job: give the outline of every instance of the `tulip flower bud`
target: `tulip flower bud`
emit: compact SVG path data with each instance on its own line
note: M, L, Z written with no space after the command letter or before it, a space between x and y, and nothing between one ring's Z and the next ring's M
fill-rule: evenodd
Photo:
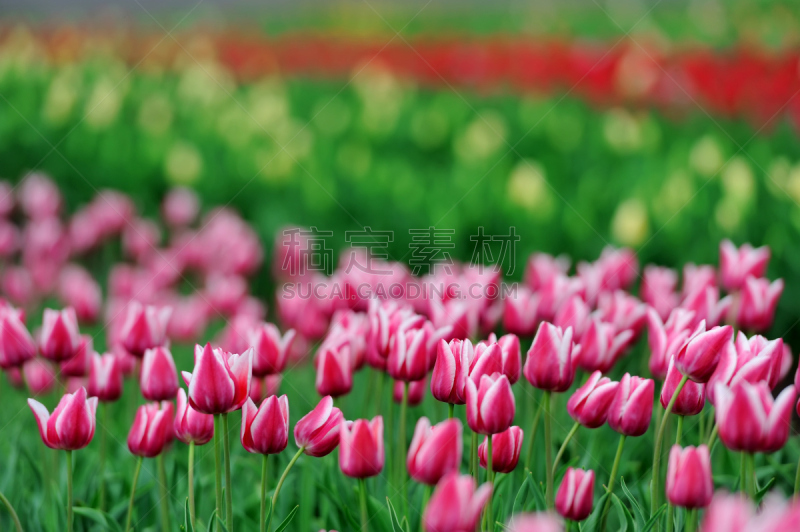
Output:
M427 387L427 379L425 378L408 383L408 396L407 400L409 406L416 406L420 404L424 398ZM394 402L399 404L402 403L405 386L406 383L402 381L395 381L393 387L393 398Z
M171 438L173 419L173 407L171 402L164 401L160 403L149 403L138 407L137 412L127 440L129 451L136 456L147 457L155 457L161 453Z
M708 382L707 391L710 402L715 403L714 392L718 383L733 389L738 383L743 381L754 383L765 381L771 390L776 386L781 376L781 369L784 353L784 342L780 339L769 341L764 337L756 335L749 339L739 330L735 344L730 345L723 351L716 369Z
M414 315L413 309L394 300L379 301L371 300L369 304L368 316L370 325L368 329L366 362L375 369L384 370L391 348L391 342L397 330L406 319Z
M593 316L590 320L581 340L580 355L577 362L579 367L587 371L595 371L608 372L622 355L633 340L634 332L629 329L618 331L613 324L601 321L599 317Z
M568 327L565 331L547 322L543 322L540 326L529 350L523 370L525 377L534 387L544 390L560 392L566 391L572 385L575 375L573 357L578 355L580 348L572 343L572 329Z
M561 519L555 514L547 513L522 513L514 515L507 525L507 532L563 532L564 525Z
M290 329L281 337L280 331L273 323L262 323L251 331L249 337L249 343L254 347L253 360L253 375L259 377L281 373L285 369L289 353L296 334L294 329Z
M28 399L28 404L35 416L41 437L45 445L53 449L68 450L76 450L86 447L92 439L95 431L97 399L93 397L87 399L87 394L85 388L81 388L73 394L65 394L51 415L45 406L33 399Z
M462 429L461 421L451 418L432 427L429 421L425 416L418 420L408 453L406 461L407 469L411 478L418 482L429 485L436 485L443 476L451 472L458 472L461 462L463 448Z
M682 449L679 445L674 445L671 449L666 480L666 495L672 505L690 509L707 507L710 503L713 495L713 485L709 450L705 444L698 447L689 446Z
M538 311L540 296L523 286L517 286L516 290L504 299L503 328L513 334L525 336L530 336L535 332L537 324L540 318Z
M281 453L286 447L288 442L289 426L289 407L287 395L279 397L273 395L264 400L258 409L254 402L248 398L242 409L241 440L242 445L248 452L267 455Z
M656 314L662 320L666 320L671 313L680 303L679 296L676 292L678 281L678 273L674 270L669 268L650 265L644 269L640 291L642 299Z
M112 402L117 400L121 397L123 385L123 375L121 366L119 356L115 354L109 353L102 355L94 353L91 358L88 386L88 392L90 396L96 397L103 402Z
M736 318L736 324L742 329L763 332L771 327L777 305L784 288L783 280L779 279L771 283L766 279L759 279L752 277L748 277L743 288Z
M139 301L131 301L128 305L126 316L119 333L123 345L128 352L137 357L141 357L147 349L165 344L168 322L172 311L171 307L143 306Z
M363 419L356 420L350 425L344 420L340 422L339 431L340 442L339 451L339 464L343 474L353 478L368 478L379 474L383 469L385 457L384 451L383 420L381 416L377 416L370 421Z
M426 376L428 367L427 352L427 343L429 331L424 327L414 328L420 324L419 318L415 316L408 319L406 323L402 324L395 335L386 366L387 372L394 379L408 382L421 380Z
M574 521L582 521L590 515L593 503L593 495L595 475L593 471L568 467L557 493L555 504L558 513L566 519Z
M87 335L82 335L80 344L75 356L65 361L61 362L60 367L61 374L70 377L84 377L88 375L91 362L91 357L94 353L92 336Z
M496 340L493 332L490 336L488 344L495 343L500 346L502 366L501 372L507 376L512 385L516 383L520 378L522 365L521 356L520 339L514 334L507 334Z
M188 396L190 405L197 411L207 414L215 414L231 412L239 409L248 397L251 377L252 348L239 355L228 353L218 348L212 349L209 343L204 347L195 345L195 365L193 373L183 372L183 378L189 388Z
M509 428L513 422L515 411L515 401L511 386L506 376L495 372L492 376L482 375L478 386L470 378L467 382L467 400L466 404L468 425L475 432L488 435L500 433Z
M554 325L564 330L568 327L572 327L574 341L580 341L589 324L591 316L591 311L589 307L581 296L576 294L572 296L558 309L553 320Z
M36 353L36 346L32 337L23 323L22 311L8 307L0 309L0 368L5 369L22 366L27 360L32 360Z
M640 436L646 432L651 421L654 396L654 380L634 377L627 373L621 379L615 396L609 409L608 420L609 426L618 433L628 436Z
M200 205L199 199L196 193L191 189L183 187L175 187L169 191L167 195L163 198L161 209L162 215L167 224L173 227L182 227L190 225L195 219L199 213Z
M184 443L188 444L193 442L197 445L203 445L209 442L214 434L214 420L212 415L200 413L191 407L188 402L186 392L181 388L178 392L176 413L173 425L175 436Z
M70 359L75 355L80 345L81 337L78 328L77 318L74 310L70 307L59 311L45 308L42 326L39 337L40 352L43 357L58 362Z
M788 439L791 422L792 409L795 399L795 387L790 385L781 392L777 399L773 399L767 384L763 382L752 384L743 380L732 389L718 383L715 390L716 409L715 413L720 439L726 447L734 451L755 452L773 452L783 447Z
M456 472L452 472L443 477L436 487L423 515L423 525L426 532L440 532L444 531L465 532L475 530L479 518L483 509L492 494L492 484L486 483L476 489L476 481L469 475L460 475Z
M693 292L688 293L682 302L681 307L695 313L694 325L696 325L705 320L705 326L709 328L717 326L723 320L730 310L733 303L733 298L729 295L720 299L719 294L719 289L715 286L707 286L709 287L699 288Z
M747 277L750 276L758 278L763 276L766 271L770 258L770 249L766 246L754 248L748 243L743 244L738 250L730 240L723 240L720 244L719 250L720 256L720 277L722 286L729 292L739 291L743 286Z
M317 364L316 387L317 392L322 396L329 395L333 397L337 397L349 393L352 388L353 369L351 365L350 358L351 354L349 345L344 345L339 348L329 347L321 350L318 354Z
M48 361L38 357L26 361L22 367L22 373L24 377L24 381L27 385L30 391L35 395L44 395L50 392L54 387L56 383L56 372L54 366Z
M173 399L176 395L179 386L176 367L171 352L167 347L160 346L145 351L142 363L140 379L140 387L143 397L150 401L161 401Z
M618 290L614 292L601 294L598 301L598 309L597 314L602 321L612 325L616 331L621 332L627 330L632 331L632 338L636 338L644 325L646 320L647 306L637 298L621 290Z
M705 404L705 393L706 385L697 383L688 380L684 385L673 405L672 413L677 415L686 416L692 416L701 412ZM674 366L674 356L670 361L665 381L661 391L660 398L661 405L666 408L671 400L683 376Z
M618 389L619 383L602 376L601 371L595 371L590 376L586 383L573 393L567 403L567 410L569 414L575 421L588 428L598 428L606 422L610 407Z
M440 340L437 350L437 358L431 378L431 390L433 395L437 400L453 404L466 404L466 385L467 379L477 383L482 375L495 373L502 371L502 350L488 349L482 351L480 356L476 353L472 343L468 340L453 339L449 342Z
M102 304L102 293L99 285L92 275L82 267L75 265L67 265L59 275L58 291L60 300L70 307L75 309L77 317L84 323L91 323L95 322L100 312Z
M742 494L730 494L718 491L712 498L710 505L706 508L701 528L702 532L745 532L748 523L755 514L752 503Z
M702 322L675 356L675 366L681 373L693 381L699 383L707 383L715 370L723 352L731 341L733 336L733 330L731 326L715 327L705 332Z
M339 434L340 426L344 418L341 410L333 406L333 397L325 396L312 411L298 421L294 429L294 434L296 445L304 450L305 454L316 457L326 456L336 448L340 439Z
M522 429L517 426L512 426L503 432L492 435L492 471L500 473L509 473L516 468L520 455L524 434ZM486 469L488 464L488 435L478 447L479 462L481 467Z
M649 363L649 368L652 375L659 380L665 380L671 358L679 351L692 332L691 326L694 319L694 312L680 308L676 308L670 314L665 324L654 309L649 309L647 314L648 332L648 341L651 353Z

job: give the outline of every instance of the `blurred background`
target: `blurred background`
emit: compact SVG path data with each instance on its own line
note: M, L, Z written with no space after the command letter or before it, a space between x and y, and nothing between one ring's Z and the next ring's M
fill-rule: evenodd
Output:
M520 237L511 278L520 278L529 252L567 253L577 260L595 259L607 244L634 248L642 261L678 267L688 262L716 262L721 238L773 248L769 277L787 279L774 331L794 344L792 328L800 308L800 288L793 281L800 268L800 150L796 139L800 118L800 15L794 2L775 0L652 0L331 2L146 0L105 1L5 0L0 10L0 177L14 184L33 173L44 172L60 186L68 214L80 210L100 191L111 187L131 195L141 216L156 218L163 195L176 184L196 190L205 209L225 205L238 211L253 227L264 245L268 265L275 236L283 226L299 225L332 232L328 244L335 250L345 246L345 232L367 228L395 232L388 249L390 259L407 261L413 229L453 229L453 257L469 261L479 226L489 234L507 234L512 226ZM255 294L267 298L272 291L267 265L253 280Z

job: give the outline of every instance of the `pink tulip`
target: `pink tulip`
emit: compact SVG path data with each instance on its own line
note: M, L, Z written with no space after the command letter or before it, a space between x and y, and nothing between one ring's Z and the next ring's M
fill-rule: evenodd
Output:
M4 219L0 219L0 257L9 258L13 256L19 249L21 237L16 225Z
M167 325L172 311L171 307L144 306L140 302L133 300L128 305L126 315L119 334L123 345L128 352L137 357L141 357L147 349L164 345L166 340Z
M492 471L500 473L509 473L515 469L519 460L524 435L522 429L517 426L512 426L503 432L492 435ZM478 453L480 466L486 469L488 464L488 435L478 447Z
M30 272L24 267L20 266L8 265L4 269L0 278L0 284L3 292L8 299L16 304L26 306L31 304L36 296L36 292Z
M680 299L676 290L678 282L678 274L674 269L649 265L644 270L640 291L642 299L647 305L655 311L661 320L666 320L671 313L680 303Z
M20 389L24 388L25 384L22 371L21 371L20 367L13 367L5 370L5 372L8 382L13 388Z
M748 277L745 282L741 295L736 322L740 328L755 331L766 331L772 324L776 308L784 287L783 279L778 279L770 284L768 280Z
M340 422L339 431L340 440L339 453L339 464L343 473L349 477L362 479L378 475L383 469L385 457L384 452L383 421L382 416L377 416L370 421L363 419L357 420L350 425L344 420Z
M409 474L415 481L429 485L436 485L443 476L451 472L458 472L461 462L463 447L462 433L463 429L460 421L456 419L450 419L442 422L432 427L427 417L422 417L418 420L407 456L406 463Z
M207 414L219 414L235 411L242 407L249 394L249 387L251 376L252 348L241 354L228 353L218 348L212 349L209 343L204 347L195 345L195 365L193 373L183 372L183 378L189 388L189 404L197 411Z
M686 381L673 405L672 413L683 416L692 416L701 412L705 404L706 385L690 381ZM674 356L670 362L664 384L661 391L660 398L661 405L666 408L672 399L679 384L683 376L677 369L674 364Z
M720 276L722 285L728 292L734 292L742 289L746 278L750 276L758 278L763 276L765 272L770 259L770 249L766 246L754 248L747 242L737 249L730 240L723 240L720 244L719 250L720 254Z
M279 397L273 395L264 400L259 408L249 397L242 408L241 440L242 446L249 452L264 455L281 453L286 447L288 442L289 426L289 407L287 395Z
M248 342L254 347L253 360L253 375L259 377L280 373L285 369L292 343L296 334L293 329L288 330L282 337L278 328L273 324L264 322L251 331Z
M729 494L722 492L717 492L713 497L705 512L700 529L704 532L745 532L748 523L755 514L751 501L741 494Z
M431 390L433 395L437 400L453 404L466 404L466 380L479 380L482 375L502 371L502 351L494 349L482 351L481 356L477 356L472 343L468 340L455 339L448 342L440 339L437 349L437 356L431 379Z
M188 343L196 341L204 332L209 322L209 310L207 304L200 295L196 295L178 299L171 302L173 312L168 323L168 336L177 342Z
M621 357L633 340L634 334L632 329L617 330L613 324L601 321L598 316L594 316L590 320L580 344L580 355L577 362L579 367L587 371L594 371L598 370L604 373L609 371Z
M110 353L102 355L93 352L90 362L90 366L88 386L88 391L90 396L96 397L103 402L111 402L115 401L121 397L123 385L123 373L119 355Z
M621 290L613 292L601 294L598 301L598 309L597 314L601 320L614 326L615 330L620 331L630 330L636 338L645 324L646 318L647 306L635 297L628 294Z
M82 267L75 265L68 265L60 272L58 290L60 299L65 304L75 309L77 317L81 322L92 323L96 321L100 313L102 302L102 293L99 285L91 275Z
M525 284L532 290L538 290L543 286L547 284L555 277L560 275L564 275L569 271L570 263L570 259L563 255L557 257L553 257L544 253L534 253L529 257L525 272Z
M739 330L735 343L723 351L716 369L708 383L708 399L713 403L716 384L720 383L728 387L732 388L742 381L753 383L764 381L773 389L781 377L781 367L783 359L784 345L781 339L770 341L761 336L756 335L748 339L743 332Z
M562 532L564 529L564 525L561 519L556 515L548 513L521 513L513 516L509 522L507 528L508 532Z
M686 263L683 269L683 281L681 295L684 298L699 291L705 292L707 288L717 288L717 273L714 267L710 265L698 265L691 263Z
M492 485L488 483L484 484L476 490L476 481L469 475L460 475L455 471L444 476L437 485L423 515L423 524L426 532L473 532L483 509L492 494Z
M407 401L409 406L416 406L420 404L424 398L427 387L427 378L420 379L422 380L409 382L408 395ZM402 381L394 381L393 390L393 398L394 402L399 404L402 403L405 385L406 383Z
M349 393L352 388L353 370L350 361L350 347L346 345L340 349L327 348L318 353L316 383L316 389L319 394L323 396L329 395L333 397L338 397Z
M248 293L248 287L246 279L238 275L225 275L213 273L207 276L202 292L203 296L215 311L224 315L233 315L244 300Z
M136 456L145 457L155 457L163 451L169 441L173 422L173 407L171 402L164 401L160 403L156 402L143 405L138 408L134 421L129 433L127 442L129 451Z
M167 347L159 346L145 351L142 361L140 380L140 387L143 397L150 401L158 401L171 400L176 396L179 385L176 367L171 352Z
M535 333L539 318L538 311L540 296L532 292L524 286L518 286L514 292L504 299L504 304L503 323L504 329L513 334L525 336L529 336Z
M196 193L191 189L183 187L177 187L170 190L162 201L161 210L162 215L166 223L171 226L178 228L190 225L196 218L200 210L199 199Z
M7 369L20 366L35 356L36 352L36 346L32 337L23 323L23 311L4 306L0 311L0 368Z
M411 307L392 300L381 301L370 300L368 314L369 325L367 336L367 346L366 361L373 368L383 370L390 353L391 343L397 330L405 320L415 314Z
M61 374L70 377L83 377L88 376L91 363L91 357L94 353L92 336L87 335L82 335L80 345L76 353L72 358L61 363L60 368Z
M566 519L574 521L581 521L587 518L592 511L594 483L595 478L594 471L568 467L557 493L555 504L558 513Z
M705 444L698 447L689 446L682 449L679 445L674 445L670 452L666 483L666 495L672 505L690 509L707 507L711 502L713 493L713 486L710 457L708 448Z
M528 352L523 372L528 381L535 387L544 390L560 392L566 391L572 385L575 375L573 357L577 356L581 349L572 343L572 329L568 327L565 331L547 322L541 323L531 346Z
M161 231L158 225L151 220L141 219L135 219L128 222L123 231L122 236L122 246L126 255L137 261L143 262L155 252L161 240Z
M692 333L691 327L694 320L694 312L680 308L676 308L670 314L666 322L662 322L657 312L650 308L647 314L648 332L648 340L651 353L649 363L649 368L653 376L660 380L665 379L671 358L677 353Z
M572 327L574 341L578 342L580 341L590 322L591 316L591 312L589 307L580 295L573 295L558 309L553 320L554 325L564 330L569 327Z
M281 385L282 377L281 373L260 378L256 377L251 378L249 397L254 403L258 403L271 395L277 395Z
M468 426L475 432L488 435L502 432L508 429L513 422L515 411L515 401L511 386L506 376L495 372L492 376L482 375L478 386L471 379L467 380L467 400L466 405Z
M763 382L752 384L746 381L741 381L732 389L718 383L715 390L716 410L716 419L720 439L727 448L735 451L771 453L778 450L784 446L788 438L791 426L791 417L795 399L795 387L791 385L785 388L774 401L767 384Z
M176 413L173 425L175 436L181 441L187 444L194 443L197 445L203 445L209 442L212 438L214 434L214 420L212 415L200 413L190 406L187 397L186 392L181 388L178 392Z
M44 395L50 392L54 387L56 383L56 371L52 364L47 360L40 358L34 358L25 362L22 367L22 371L25 382L31 392L35 395Z
M15 204L13 191L13 187L10 182L3 180L0 183L0 217L8 217L13 211Z
M588 428L598 428L606 422L610 407L618 389L619 383L612 381L607 377L602 377L601 371L595 371L589 377L586 383L574 392L567 402L567 410L569 414L575 421Z
M65 394L51 415L45 406L33 399L28 399L28 404L35 416L41 437L45 445L53 449L68 450L76 450L86 447L92 440L95 430L95 416L97 404L97 398L87 398L86 390L82 388L72 394Z
M714 372L723 353L732 340L733 330L731 326L714 327L705 332L703 323L701 323L678 352L675 356L675 366L683 375L687 376L693 381L699 383L706 383Z
M685 309L694 312L694 324L696 325L705 320L706 326L710 328L719 325L728 313L732 306L733 301L730 295L720 299L718 287L713 286L709 286L704 288L700 288L690 293L685 297L680 306Z
M602 273L602 291L613 291L627 288L638 278L639 266L637 258L633 250L626 248L614 248L608 245L602 252L596 263L599 267Z
M44 310L43 322L39 337L39 343L40 353L46 358L58 362L72 358L77 352L81 342L81 337L79 333L76 312L69 307L60 311L49 309Z
M33 173L26 176L23 181L19 184L18 193L18 202L26 216L33 219L43 219L53 217L57 217L60 211L62 203L62 199L61 194L56 184L46 175L42 173Z
M614 399L609 409L608 420L609 426L618 433L628 436L639 436L645 433L649 427L651 419L654 396L654 380L633 376L627 373L621 379Z
M394 379L408 382L421 380L427 375L428 365L428 357L427 344L429 332L425 327L419 328L421 321L418 317L410 317L405 323L400 325L395 335L393 344L387 362L386 369L388 374Z
M541 320L553 320L560 309L576 296L589 303L586 299L586 288L584 280L576 277L568 277L565 275L557 275L541 287L537 292L540 297L538 313Z
M305 454L316 457L326 456L336 448L340 439L339 434L340 426L344 418L341 410L333 406L333 397L325 396L312 411L298 421L294 429L294 434L296 445L304 450Z
M505 334L495 341L500 347L501 353L502 367L501 372L507 376L511 384L515 384L520 378L522 365L521 356L520 340L515 334ZM495 336L493 332L489 338L489 343L492 343Z

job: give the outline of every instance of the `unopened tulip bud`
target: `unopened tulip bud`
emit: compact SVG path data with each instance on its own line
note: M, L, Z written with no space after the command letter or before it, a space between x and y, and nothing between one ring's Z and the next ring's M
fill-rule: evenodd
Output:
M559 514L565 518L574 521L581 521L587 518L591 512L593 503L594 480L595 478L594 471L568 467L556 496L555 506Z
M335 348L331 347L323 349L318 355L317 365L316 386L317 392L323 396L329 395L333 397L338 397L349 393L352 388L353 370L350 360L351 353L349 345L344 345L339 348Z
M701 412L705 404L705 393L706 385L689 381L687 381L682 388L673 404L672 413L683 416L692 416ZM674 356L670 362L668 370L660 396L661 405L666 409L683 377L674 365Z
M128 352L137 357L141 357L147 349L163 345L165 344L168 322L172 311L171 307L165 307L145 306L137 301L131 301L128 305L126 316L119 333L123 345Z
M69 377L83 377L88 376L91 362L91 357L94 353L92 336L87 335L82 335L81 341L78 349L76 353L71 359L64 361L60 364L61 374Z
M412 317L407 320L407 325L401 325L395 335L392 347L387 361L386 370L392 378L408 382L421 380L426 376L428 368L427 343L429 332L425 327L417 328L418 321L416 317Z
M607 372L614 366L633 340L634 332L629 329L618 331L613 324L604 322L597 316L591 318L582 338L580 348L580 355L578 359L578 366L586 371L596 371Z
M28 404L36 419L42 440L49 448L65 450L76 450L86 447L92 439L95 431L95 418L97 399L93 397L87 399L87 391L81 387L76 393L63 395L55 410L50 414L45 406L33 399L28 399Z
M214 420L212 415L201 413L195 410L189 405L186 393L181 387L178 392L176 413L173 425L175 435L178 439L187 444L194 443L197 445L203 445L209 442L214 434Z
M487 483L476 489L476 481L469 475L460 475L456 472L452 472L443 477L436 487L423 515L423 524L426 532L441 532L445 531L462 532L467 532L475 530L479 518L483 509L492 494L492 485Z
M671 449L666 480L666 495L672 505L690 509L707 507L710 503L713 495L713 487L711 465L708 447L704 445L695 448L691 446L683 448L675 444Z
M649 309L647 314L648 332L648 342L651 353L649 363L649 369L653 376L660 380L665 379L671 358L677 353L691 334L695 313L681 308L676 308L670 314L665 324L654 309Z
M218 348L212 349L209 343L204 347L195 345L195 365L193 373L183 372L183 377L189 388L188 392L190 405L201 413L212 414L228 413L239 409L248 397L251 376L252 348L239 355L225 352Z
M460 466L463 448L462 435L463 429L460 421L456 419L450 419L442 422L432 427L427 417L421 417L418 422L408 451L406 463L409 474L415 481L429 485L436 485L443 476L451 472L457 472Z
M611 380L607 377L603 377L600 371L596 371L590 375L586 383L573 393L567 403L567 410L569 414L575 421L588 428L597 428L605 423L612 403L618 389L619 383Z
M540 318L538 311L540 296L532 292L524 286L518 286L514 292L504 299L504 304L503 323L504 329L513 334L524 336L530 336L535 332L537 324Z
M250 453L265 454L276 454L282 452L287 447L289 430L289 407L287 395L279 397L273 395L264 400L259 408L249 397L242 408L241 441L244 448Z
M81 337L78 328L77 316L74 310L69 307L60 311L45 308L42 326L39 338L40 352L43 357L58 362L70 359L75 355L80 345Z
M102 355L94 353L91 358L88 386L88 391L89 395L96 397L103 402L111 402L115 401L121 397L123 385L123 374L119 356L115 354L109 353Z
M160 346L145 351L142 361L140 380L140 387L143 397L150 401L156 401L171 400L176 396L178 388L178 379L176 367L171 352L167 347Z
M166 402L159 403L149 403L139 407L127 439L129 451L136 456L145 457L155 457L163 451L169 440L173 422L173 409L172 402Z
M675 367L683 374L693 381L699 383L707 383L715 370L723 352L731 342L733 335L733 330L731 326L715 327L707 331L703 330L705 325L701 323L692 335L675 356Z
M609 409L608 422L609 426L618 433L628 436L640 436L646 432L651 421L654 396L654 380L633 376L627 373L621 379L614 399Z
M21 367L25 382L31 392L35 395L44 395L50 392L54 387L56 383L56 371L51 362L38 357L29 360Z
M732 389L717 383L715 391L716 408L715 413L720 439L726 447L734 451L755 452L773 452L783 447L788 439L791 423L791 416L796 394L794 386L787 386L774 401L768 386L764 381L754 384L742 380Z
M492 437L492 471L500 473L509 473L515 469L519 460L524 435L522 429L517 426L512 426L503 432L485 437L483 442L478 446L478 453L480 466L486 469L488 464L488 437Z
M6 369L20 366L29 360L33 359L36 353L36 346L32 337L25 326L22 319L22 311L8 307L0 309L0 368Z
M340 426L344 418L340 409L333 406L333 397L325 396L312 411L298 421L294 429L294 434L296 445L304 450L305 454L316 457L325 456L333 451L339 443L339 436Z
M513 422L515 411L515 400L508 378L504 375L497 373L490 375L482 375L478 386L471 379L467 381L467 400L466 404L468 425L475 432L488 435L500 433L508 429Z
M573 357L578 354L580 348L574 345L572 341L572 329L568 328L564 331L549 323L543 321L539 328L528 352L523 372L528 381L536 388L544 390L560 392L566 391L572 385L575 374Z
M784 288L783 280L779 279L771 283L766 279L760 279L752 277L748 277L743 288L736 318L736 324L743 329L760 332L766 331L771 327L777 305Z
M383 469L385 457L384 451L383 420L381 416L377 416L370 421L363 419L356 420L350 425L344 421L340 422L339 433L340 440L339 447L339 462L342 472L349 477L362 479L378 475Z
M285 369L289 353L296 334L294 329L289 329L282 337L276 325L269 323L262 323L250 332L249 341L254 350L253 357L253 375L259 377L281 373Z

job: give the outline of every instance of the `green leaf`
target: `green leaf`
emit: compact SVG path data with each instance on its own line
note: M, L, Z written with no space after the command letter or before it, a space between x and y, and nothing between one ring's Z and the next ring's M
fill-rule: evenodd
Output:
M641 532L648 532L652 531L660 519L663 513L666 511L667 505L663 504L647 522Z
M620 523L624 524L620 532L628 532L626 531L635 532L635 526L633 518L629 510L622 503L618 496L612 493L612 501L618 512Z
M214 524L216 520L217 516L217 509L215 508L212 512L212 513L209 519L207 530L207 532L213 532L214 530Z
M633 496L632 492L628 488L623 477L620 477L621 488L629 502L633 511L636 521L636 530L641 530L644 526L646 520L644 514L643 510L637 499Z
M397 516L397 514L393 505L388 497L386 497L387 504L389 511L390 517L390 521L392 528L392 532L401 532L404 530L400 523L400 521Z
M290 512L287 516L278 526L274 532L283 532L288 526L298 511L300 505L296 505Z
M194 532L194 528L189 515L189 500L186 496L184 504L184 522L182 526L181 525L181 530L188 532Z
M605 493L597 502L595 505L595 509L589 517L583 524L579 529L582 530L592 531L596 530L606 501L609 497L609 493Z
M755 495L754 499L757 507L759 505L764 497L768 492L776 483L776 478L772 477Z
M99 510L91 508L79 506L74 506L73 511L76 515L84 517L98 524L103 525L107 529L116 532L122 532L122 530L118 523L108 514Z
M527 474L522 484L518 491L513 504L512 511L512 515L522 512L522 506L524 502L527 498L527 494L529 493L531 481L531 475Z

